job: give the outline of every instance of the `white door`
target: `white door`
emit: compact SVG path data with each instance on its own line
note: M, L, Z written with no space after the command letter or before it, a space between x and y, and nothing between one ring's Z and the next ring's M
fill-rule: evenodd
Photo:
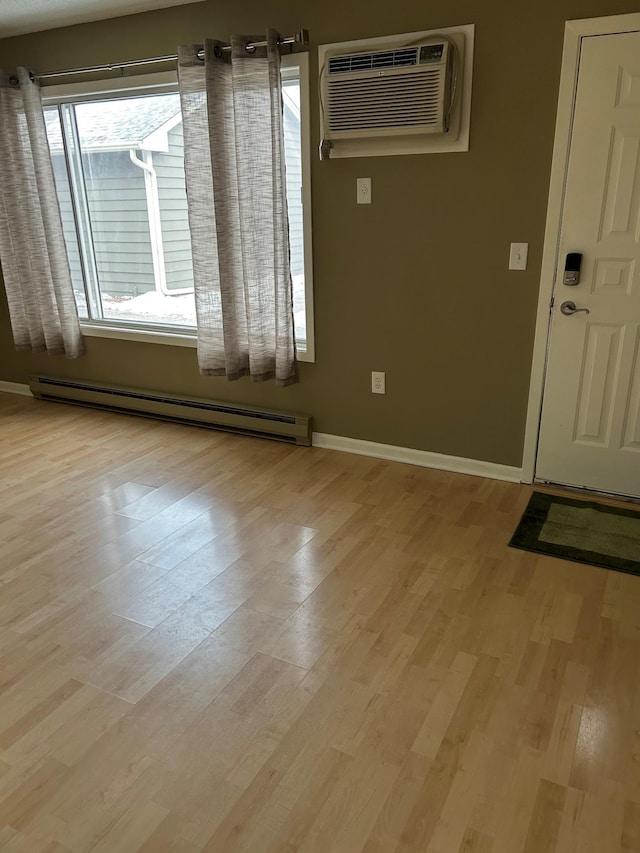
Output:
M536 479L628 495L640 495L640 32L583 38L563 214L536 471ZM563 284L564 259L569 252L583 252L581 279L577 287ZM566 301L590 312L562 313L561 307Z

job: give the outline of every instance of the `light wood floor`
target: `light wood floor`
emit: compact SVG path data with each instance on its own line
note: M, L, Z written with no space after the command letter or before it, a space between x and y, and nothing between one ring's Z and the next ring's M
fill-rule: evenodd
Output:
M1 853L193 853L203 850L219 853L544 853L640 851L640 578L510 550L505 546L531 493L528 487L68 407L0 394L0 845Z

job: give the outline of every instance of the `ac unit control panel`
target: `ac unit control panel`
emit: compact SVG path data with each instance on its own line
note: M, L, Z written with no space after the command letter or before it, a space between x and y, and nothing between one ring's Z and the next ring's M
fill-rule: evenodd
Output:
M438 63L442 61L444 50L444 43L437 44L423 45L420 49L419 64L427 63Z

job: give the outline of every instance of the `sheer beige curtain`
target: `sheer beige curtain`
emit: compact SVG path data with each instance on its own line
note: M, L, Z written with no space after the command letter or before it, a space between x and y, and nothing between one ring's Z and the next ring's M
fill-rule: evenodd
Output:
M234 36L230 54L220 50L221 42L206 40L204 62L198 58L199 45L178 48L178 68L185 141L185 168L194 270L198 337L198 362L204 375L225 375L230 381L247 375L257 382L273 379L282 387L298 381L295 346L286 195L280 64L277 32L267 32L267 47L248 52L245 45L262 37Z
M30 79L29 72L22 68L15 73L0 72L0 263L6 290L15 345L18 350L45 351L52 355L81 356L84 348L72 285L38 85Z

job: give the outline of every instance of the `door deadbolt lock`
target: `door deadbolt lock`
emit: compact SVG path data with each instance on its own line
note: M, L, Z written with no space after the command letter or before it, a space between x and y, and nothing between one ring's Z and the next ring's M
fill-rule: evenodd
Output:
M565 262L563 280L563 284L569 286L575 286L579 284L582 259L582 253L572 252L567 254Z

